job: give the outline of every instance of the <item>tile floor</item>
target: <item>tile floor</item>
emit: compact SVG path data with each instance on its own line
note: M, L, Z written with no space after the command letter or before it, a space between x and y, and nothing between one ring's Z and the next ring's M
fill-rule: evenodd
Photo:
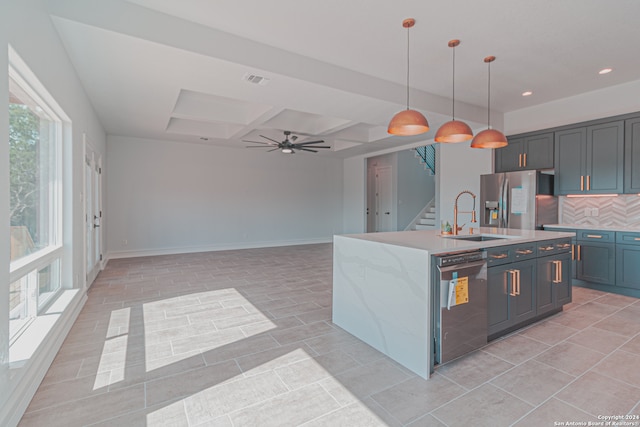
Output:
M89 291L89 299L23 417L20 426L299 426L554 426L556 422L596 422L598 415L640 414L640 300L574 287L574 300L563 313L494 342L479 351L438 368L430 380L425 381L331 323L332 248L330 244L111 260Z

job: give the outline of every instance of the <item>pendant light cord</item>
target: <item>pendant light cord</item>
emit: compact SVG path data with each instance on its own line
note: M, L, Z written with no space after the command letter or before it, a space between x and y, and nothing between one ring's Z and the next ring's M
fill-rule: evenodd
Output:
M409 110L409 72L410 68L409 63L410 52L409 47L410 39L409 37L410 27L407 27L407 66L406 79L407 83L406 92L407 106L407 110Z
M487 102L488 107L487 111L488 116L487 121L488 125L488 129L491 129L490 120L490 103L491 83L491 62L488 62L488 104Z
M452 88L452 118L454 122L455 120L455 45L452 49L453 60L452 63L453 63L452 68L452 75L453 79Z

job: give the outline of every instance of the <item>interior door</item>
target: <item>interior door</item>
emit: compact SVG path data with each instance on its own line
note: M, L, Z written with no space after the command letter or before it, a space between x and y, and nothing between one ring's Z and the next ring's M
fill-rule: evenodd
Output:
M102 168L100 155L93 150L88 142L85 139L85 170L84 177L85 199L85 256L86 280L85 284L87 287L92 284L100 270L100 264L102 257L102 230L101 226L102 218L101 201L102 189L101 174Z
M376 168L375 184L376 186L376 231L380 232L391 231L395 231L395 227L393 227L392 203L393 199L392 192L392 167L388 166Z
M366 232L375 232L377 224L376 217L376 208L377 204L376 195L376 168L371 165L367 167L367 196L366 219L367 225Z

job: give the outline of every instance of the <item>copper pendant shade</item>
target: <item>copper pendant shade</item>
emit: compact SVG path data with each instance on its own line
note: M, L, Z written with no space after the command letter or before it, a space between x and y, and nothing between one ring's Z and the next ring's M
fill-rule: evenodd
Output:
M488 113L488 129L485 130L478 133L473 139L470 146L473 148L500 148L508 145L508 141L503 133L495 129L491 129L490 122L490 82L491 78L490 69L490 64L496 59L495 56L489 56L484 58L484 62L488 64L488 68L489 72L488 77L488 104L487 109Z
M452 64L453 64L452 109L452 120L447 122L440 127L436 133L434 140L441 143L455 143L467 141L473 138L473 133L470 127L465 123L455 119L455 48L461 43L458 39L449 41L448 46L452 48L453 56Z
M409 29L415 25L415 20L411 18L408 18L403 21L402 26L407 29L407 108L406 110L401 111L394 115L389 124L388 129L388 133L393 135L406 136L416 135L424 133L429 130L429 125L427 119L419 112L415 110L409 109Z

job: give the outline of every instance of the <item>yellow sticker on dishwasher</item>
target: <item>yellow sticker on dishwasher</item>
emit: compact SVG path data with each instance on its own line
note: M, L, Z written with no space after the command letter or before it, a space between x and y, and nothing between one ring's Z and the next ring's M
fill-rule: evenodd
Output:
M457 283L455 289L455 297L456 305L467 303L469 302L468 287L468 277L462 277L457 279Z

